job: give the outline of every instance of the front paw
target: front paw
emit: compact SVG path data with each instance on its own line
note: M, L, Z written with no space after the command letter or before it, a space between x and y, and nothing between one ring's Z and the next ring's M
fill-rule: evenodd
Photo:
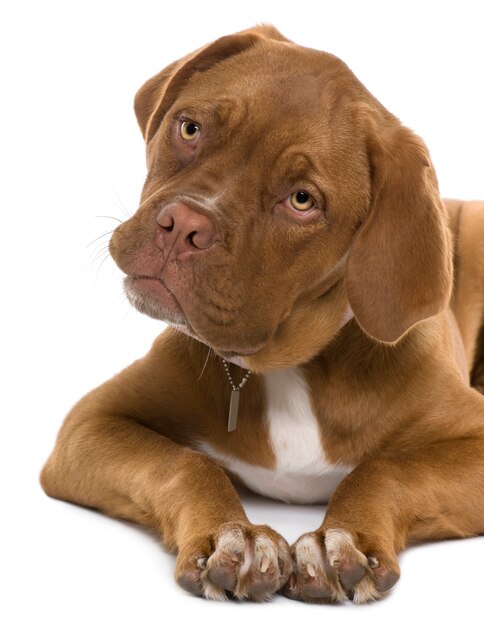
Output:
M180 550L177 560L175 577L178 583L189 592L210 599L221 600L226 599L228 595L232 597L257 601L267 600L285 584L292 571L292 561L289 545L280 535L267 526L253 525L249 523L226 523L219 527L213 534L195 538Z
M342 529L329 529L324 532L318 531L302 535L292 547L294 570L283 590L284 594L290 598L308 602L327 603L340 602L349 598L358 604L364 603L379 599L396 583L399 577L399 569L394 556L386 555L376 549L364 554L357 541L350 532Z

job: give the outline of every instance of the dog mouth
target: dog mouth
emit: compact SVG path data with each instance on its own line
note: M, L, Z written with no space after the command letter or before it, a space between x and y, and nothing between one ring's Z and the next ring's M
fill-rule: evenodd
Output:
M182 307L176 297L163 281L160 277L145 275L131 275L124 278L124 289L130 303L139 311L151 317L168 323L184 325L188 323Z
M253 355L262 349L266 342L259 343L252 347L243 347L217 348L213 343L208 341L195 330L190 323L177 297L159 276L141 275L127 275L124 280L124 289L130 303L139 311L153 318L167 323L177 330L197 340L211 348L220 356L229 362L238 363L245 357Z

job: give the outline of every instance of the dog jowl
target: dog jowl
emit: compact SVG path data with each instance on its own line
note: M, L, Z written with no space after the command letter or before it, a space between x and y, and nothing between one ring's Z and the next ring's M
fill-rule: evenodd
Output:
M65 419L53 452L40 475L46 493L151 527L177 556L175 577L186 590L213 600L231 597L264 600L279 590L290 598L312 602L366 602L384 596L400 577L397 554L411 542L478 535L484 533L484 400L476 389L484 385L484 248L484 203L441 200L434 170L424 143L388 112L335 56L294 44L267 25L222 38L168 66L142 86L135 98L135 112L146 143L148 173L137 212L112 234L110 253L124 274L126 295L137 310L169 323L148 354L81 399ZM235 488L236 483L285 502L329 503L320 527L303 534L291 547L275 529L249 522Z

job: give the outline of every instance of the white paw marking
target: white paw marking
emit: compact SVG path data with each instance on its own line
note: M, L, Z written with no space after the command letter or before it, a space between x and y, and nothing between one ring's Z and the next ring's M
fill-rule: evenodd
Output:
M221 533L218 539L215 551L209 560L216 556L220 551L231 553L242 554L245 548L246 542L244 534L242 530L238 528L230 528Z
M201 579L203 586L203 591L205 598L213 600L224 600L227 598L225 590L216 585L209 579L208 575L211 568L218 559L220 559L223 553L226 557L231 554L234 555L234 559L240 555L245 554L246 543L244 535L241 529L236 528L232 528L225 531L219 536L215 550L212 555L208 558L205 569L201 572Z
M350 533L341 529L330 529L325 532L325 545L329 561L332 567L337 567L342 557L346 556L359 563L364 566L368 565L365 555L358 550L355 545L352 537Z
M277 568L278 567L277 560L277 549L273 542L269 537L262 535L256 535L254 542L255 556L256 567L263 573L266 572L270 565Z
M342 601L346 598L346 594L337 580L330 580L324 565L322 548L316 536L309 534L300 538L295 545L295 554L298 572L306 570L307 574L312 578L316 578L320 585L326 588L334 601Z
M244 558L243 562L240 567L239 572L239 579L245 576L249 570L252 563L252 556L250 547L249 542L246 542L244 553Z
M335 552L339 550L343 547L354 547L353 539L351 535L348 531L341 529L328 529L325 533L325 545L328 553Z
M295 554L297 563L304 563L307 569L309 564L313 569L316 567L323 567L323 561L321 548L314 535L305 535L297 541L295 548ZM312 576L315 574L309 574Z
M360 564L369 571L371 564L365 555L359 550L355 546L352 536L348 531L341 529L328 529L325 533L325 545L329 562L333 567L337 567L341 559L345 557ZM353 600L357 605L379 599L383 596L376 588L374 582L368 573L353 587L354 596ZM373 562L379 563L374 557Z
M202 569L201 576L204 596L208 599L217 600L223 600L227 598L226 591L215 584L210 580L208 575L211 569L217 567L219 561L223 563L232 558L235 568L236 580L233 592L234 596L240 599L246 598L248 594L247 588L249 572L253 566L264 575L270 568L278 575L274 581L274 591L276 591L276 583L280 581L278 557L278 548L270 537L260 534L256 535L252 542L245 535L242 529L236 528L231 528L224 531L218 538L215 551L208 559L199 559L198 565ZM291 558L287 549L280 553L287 559ZM272 594L267 593L267 598ZM263 596L258 599L266 599Z

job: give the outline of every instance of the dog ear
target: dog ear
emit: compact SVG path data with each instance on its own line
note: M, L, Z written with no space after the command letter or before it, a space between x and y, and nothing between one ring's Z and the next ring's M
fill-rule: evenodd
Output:
M368 146L372 181L372 197L370 209L350 249L345 276L349 301L358 323L367 334L380 342L394 343L417 322L436 314L448 304L452 286L452 260L450 239L445 208L440 198L436 177L426 148L422 140L396 121L387 119L385 132L379 123L377 131L374 125L370 133Z
M273 27L269 25L261 25L254 28L221 38L212 43L173 63L145 83L136 94L134 105L136 116L144 138L147 144L152 139L168 110L173 103L184 83L196 72L203 72L215 64L240 53L248 49L264 39L271 39L281 41L289 41Z

